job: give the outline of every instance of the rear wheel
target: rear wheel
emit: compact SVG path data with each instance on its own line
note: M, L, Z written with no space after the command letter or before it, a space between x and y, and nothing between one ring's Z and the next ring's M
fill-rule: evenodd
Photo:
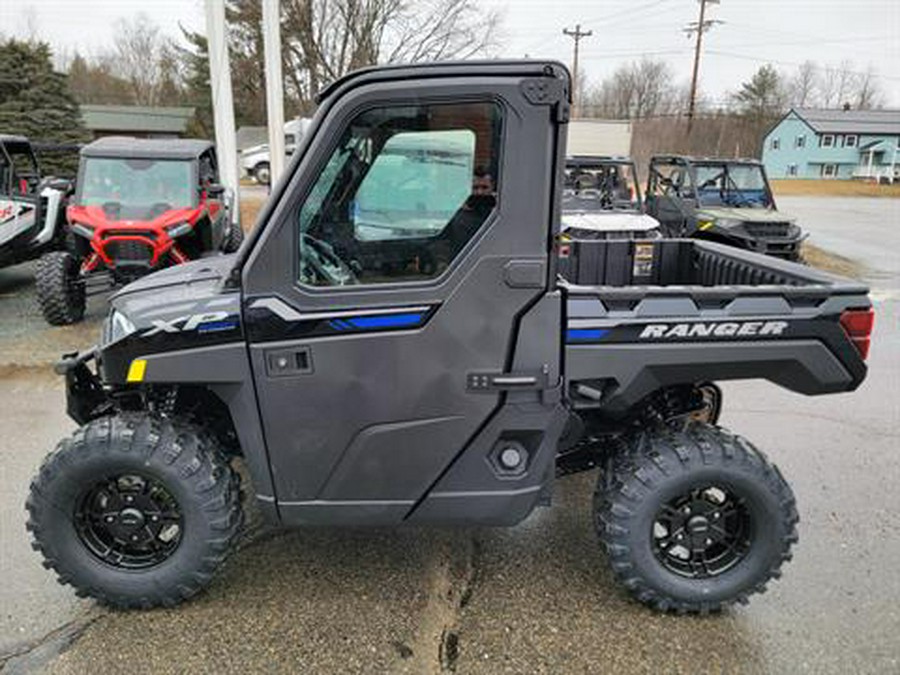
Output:
M640 434L609 460L594 498L595 524L616 578L640 601L662 611L707 613L737 601L746 602L750 594L764 591L768 580L779 577L782 564L791 558L790 548L797 540L798 517L794 495L776 467L746 440L700 422L682 430Z
M253 173L255 179L259 184L268 185L270 182L271 176L269 164L264 162L259 164L254 168Z
M65 325L75 323L83 319L86 303L85 287L80 275L80 265L78 259L67 251L55 251L43 255L37 263L35 279L38 303L45 320L52 325Z
M144 414L122 414L95 420L64 441L45 460L33 482L26 506L35 549L43 553L45 566L56 571L60 582L72 585L80 596L90 595L105 604L125 608L175 605L203 590L231 550L242 521L237 478L209 435L192 425Z

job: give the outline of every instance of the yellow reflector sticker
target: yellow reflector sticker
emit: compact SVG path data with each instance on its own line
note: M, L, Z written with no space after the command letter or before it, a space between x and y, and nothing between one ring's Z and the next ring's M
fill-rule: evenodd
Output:
M714 223L714 221L699 221L698 225L700 230L703 231L707 230L713 227Z
M131 362L127 376L127 382L142 382L144 378L147 364L146 359L136 359Z

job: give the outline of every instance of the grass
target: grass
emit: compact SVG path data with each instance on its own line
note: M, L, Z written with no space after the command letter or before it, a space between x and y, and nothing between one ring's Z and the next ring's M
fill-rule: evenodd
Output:
M242 194L240 201L240 222L245 232L249 232L253 227L260 209L266 200L265 196L250 196Z
M855 278L860 278L863 271L863 266L855 261L833 253L826 251L806 242L803 243L802 254L805 261L810 265L824 271L846 277Z
M900 197L900 182L892 185L880 185L867 182L852 180L821 180L791 179L789 180L772 180L771 185L776 197L783 196L826 196L849 197Z

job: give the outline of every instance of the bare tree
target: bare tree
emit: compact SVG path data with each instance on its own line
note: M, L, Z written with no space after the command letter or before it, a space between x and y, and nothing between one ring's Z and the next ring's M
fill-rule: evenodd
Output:
M798 107L811 107L817 105L817 85L819 78L819 68L813 61L807 60L800 65L796 73L789 81L787 85L787 89L789 98L789 104Z
M420 0L416 2L405 0L287 0L283 5L283 38L287 73L293 90L302 100L311 100L324 84L358 68L374 64L459 59L487 53L496 45L500 16L497 11L481 9L474 0Z
M116 36L114 42L114 73L130 83L135 104L152 106L161 104L162 93L173 75L176 61L174 46L170 39L161 34L159 27L144 13L140 13L134 19L128 20L123 19L116 22Z
M672 73L666 62L645 59L620 66L613 74L602 82L599 86L588 92L585 109L594 116L617 118L640 118L670 113L677 109L680 99L680 90L672 84Z
M873 66L870 66L865 73L858 74L856 80L856 92L854 98L854 107L861 110L867 110L884 106L884 95L877 78L877 74Z

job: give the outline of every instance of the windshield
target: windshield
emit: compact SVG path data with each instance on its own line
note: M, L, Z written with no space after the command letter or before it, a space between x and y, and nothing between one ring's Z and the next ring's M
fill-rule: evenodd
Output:
M753 164L737 164L718 163L695 165L697 191L699 203L703 206L718 206L764 208L772 208L772 198L761 166Z
M85 206L102 206L114 219L149 219L154 218L169 210L194 206L197 197L192 174L192 162L183 160L121 159L104 158L86 158L83 165L78 193L78 204Z
M571 162L566 164L563 200L563 212L630 211L640 211L641 207L640 196L635 177L634 165L629 162L600 162L593 164Z

